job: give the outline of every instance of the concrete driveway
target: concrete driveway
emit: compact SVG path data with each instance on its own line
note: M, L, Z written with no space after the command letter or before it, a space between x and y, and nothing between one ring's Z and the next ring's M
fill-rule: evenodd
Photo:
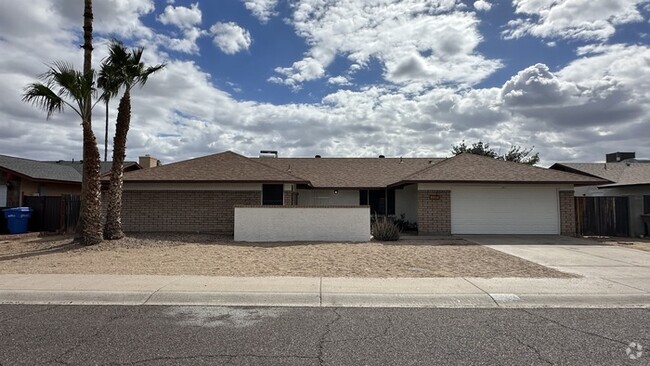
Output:
M465 235L463 238L509 254L517 256L530 261L568 273L572 273L587 277L601 278L645 291L650 291L650 252L616 246L607 245L587 239L548 235Z

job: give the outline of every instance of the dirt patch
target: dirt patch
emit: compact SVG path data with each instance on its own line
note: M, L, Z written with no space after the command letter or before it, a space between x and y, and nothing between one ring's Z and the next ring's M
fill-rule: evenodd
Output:
M227 237L207 235L169 234L142 234L133 235L118 241L107 241L95 246L85 247L74 244L70 236L34 237L7 240L0 237L0 273L134 274L169 275L253 276L393 277L548 277L557 278L573 276L482 246L456 239L401 240L397 242L335 243L238 243Z
M620 237L589 237L589 238L605 244L621 246L628 248L641 250L646 251L650 251L650 239L646 238Z

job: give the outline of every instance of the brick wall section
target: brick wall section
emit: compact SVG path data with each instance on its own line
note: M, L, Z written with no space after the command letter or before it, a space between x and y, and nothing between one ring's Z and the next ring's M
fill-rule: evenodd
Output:
M296 192L288 191L284 191L284 201L283 205L286 206L292 206L297 205L297 199L298 193Z
M559 194L560 218L560 234L567 236L576 236L576 229L575 204L574 191L560 191Z
M431 235L451 235L451 191L446 191L429 190L427 191L418 191L418 229L420 234Z
M261 191L123 191L123 209L122 213L123 227L126 232L163 231L198 232L208 232L232 234L234 230L234 205L259 205L261 200Z

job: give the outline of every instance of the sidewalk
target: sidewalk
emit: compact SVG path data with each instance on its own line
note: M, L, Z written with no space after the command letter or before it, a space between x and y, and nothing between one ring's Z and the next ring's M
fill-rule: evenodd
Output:
M600 278L546 279L514 278L428 278L406 279L271 277L144 276L98 275L30 275L6 274L0 276L0 304L43 304L118 305L213 305L236 306L295 306L318 307L417 307L484 308L581 307L650 307L650 289L633 287L622 283Z

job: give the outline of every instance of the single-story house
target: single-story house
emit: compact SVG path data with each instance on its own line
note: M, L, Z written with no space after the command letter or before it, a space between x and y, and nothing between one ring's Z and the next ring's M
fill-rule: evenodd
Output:
M82 161L39 161L4 155L0 155L0 207L15 207L23 205L25 196L60 196L66 194L79 195L81 191L82 171ZM124 167L125 172L142 169L141 165L136 162L125 162ZM100 168L103 175L110 172L112 162L102 162ZM148 157L142 157L141 161L146 161Z
M129 172L124 175L123 210L123 223L125 231L176 231L232 233L234 225L234 207L239 205L330 206L369 206L372 213L393 216L417 223L419 232L426 234L552 234L575 235L574 186L611 184L605 179L499 160L471 154L463 154L450 158L329 158L317 156L310 158L247 157L227 151L220 153L148 169Z
M605 179L608 183L589 185L574 188L574 192L576 197L601 197L605 196L628 197L628 209L630 222L629 234L633 236L644 234L645 230L641 215L650 213L650 159L637 159L635 152L614 152L606 155L605 163L579 163L563 162L553 164L550 169L579 174L591 177Z

